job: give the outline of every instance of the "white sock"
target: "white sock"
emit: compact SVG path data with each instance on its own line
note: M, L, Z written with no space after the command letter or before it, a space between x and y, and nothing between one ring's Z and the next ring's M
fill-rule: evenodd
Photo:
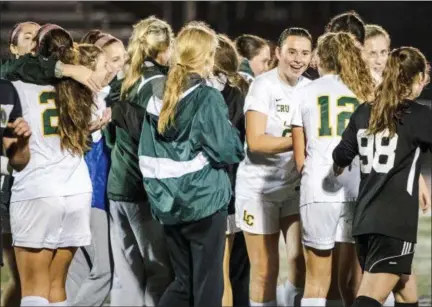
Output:
M20 306L24 307L25 306L29 306L33 307L38 306L49 306L49 302L48 299L42 297L36 296L24 296L26 297L22 297Z
M324 298L302 298L301 301L301 306L305 306L310 307L314 306L325 307L326 305L326 299Z
M266 303L253 302L251 299L250 302L250 306L254 306L267 307L272 307L276 306L276 301L264 302Z
M66 299L65 301L59 302L50 303L49 305L52 306L68 306L68 302Z
M295 287L289 280L286 280L285 284L284 282L285 300L285 306L296 306L297 301L296 298L300 295L301 297L304 289Z
M277 306L287 306L286 297L285 282L284 284L277 286L276 292L276 296Z
M326 307L344 307L343 301L341 300L327 300L326 303Z
M392 291L384 303L383 306L395 306L395 300L393 292Z

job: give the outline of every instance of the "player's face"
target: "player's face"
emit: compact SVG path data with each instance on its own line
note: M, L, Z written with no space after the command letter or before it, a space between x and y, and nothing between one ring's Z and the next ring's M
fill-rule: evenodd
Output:
M255 76L257 76L263 73L268 70L269 64L269 63L271 59L270 49L268 45L264 45L266 46L262 47L258 54L256 56L249 60L249 64Z
M34 46L34 44L33 40L37 33L37 32L40 28L40 26L32 23L26 23L22 25L21 24L20 28L17 41L17 45L16 46L12 46L10 47L11 51L16 57L17 58L31 52Z
M116 72L114 72L109 64L108 65L107 56L103 53L101 53L98 57L96 61L94 77L97 81L100 81L105 87L112 80L115 75Z
M364 59L372 72L381 76L383 72L388 58L389 48L389 43L387 39L383 36L379 35L366 40L362 51Z
M288 36L283 45L276 49L276 55L279 61L278 66L280 73L284 74L287 78L292 80L297 79L303 74L308 67L311 61L312 55L312 46L311 42L308 38L299 36Z
M124 46L121 42L115 41L117 42L112 43L105 47L104 48L107 63L111 68L113 72L117 73L124 67L126 56L126 52Z

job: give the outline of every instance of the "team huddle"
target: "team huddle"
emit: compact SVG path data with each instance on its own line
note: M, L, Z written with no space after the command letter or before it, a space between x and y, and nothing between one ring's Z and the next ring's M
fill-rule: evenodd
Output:
M429 211L432 197L420 172L422 157L432 151L432 110L415 101L429 81L429 66L421 51L413 47L401 47L390 51L390 35L379 25L365 25L357 13L349 12L333 17L316 43L307 29L292 27L284 30L275 44L254 35L244 34L233 40L198 21L188 23L175 35L167 22L152 16L135 23L127 48L115 36L93 29L75 43L69 32L56 24L18 23L10 34L10 51L15 59L2 63L0 86L2 150L1 167L3 256L12 276L2 296L2 306L102 306L109 296L111 306L406 306L419 306L415 276L412 271L420 210ZM287 280L278 286L280 237L286 246Z

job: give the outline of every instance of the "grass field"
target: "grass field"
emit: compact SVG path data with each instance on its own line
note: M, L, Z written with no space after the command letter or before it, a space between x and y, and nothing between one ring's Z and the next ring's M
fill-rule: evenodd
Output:
M431 224L432 220L430 216L423 216L420 220L418 236L418 243L416 248L416 252L414 264L414 269L418 279L418 287L421 300L423 306L431 306L431 285L432 287L431 278L431 237L432 229ZM1 268L1 285L2 291L9 277L7 269ZM280 274L279 278L281 282L287 278L284 274L286 266L286 262L285 259L281 259ZM281 245L281 250L280 254L281 256L285 255L283 243Z

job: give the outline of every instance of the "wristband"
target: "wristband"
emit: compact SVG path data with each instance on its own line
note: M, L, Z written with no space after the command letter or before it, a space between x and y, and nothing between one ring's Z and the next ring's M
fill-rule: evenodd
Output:
M55 67L55 77L60 79L61 78L63 77L63 65L64 65L61 61L57 61Z

